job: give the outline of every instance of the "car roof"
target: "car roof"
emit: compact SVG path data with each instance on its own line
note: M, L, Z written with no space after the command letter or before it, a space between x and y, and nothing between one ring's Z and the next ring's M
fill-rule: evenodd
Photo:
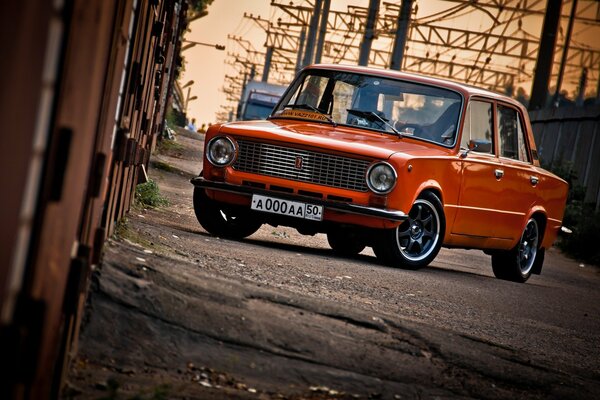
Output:
M305 68L305 70L311 69L332 70L355 73L379 76L389 78L401 79L445 88L457 91L467 98L474 96L482 96L509 103L517 106L521 108L523 107L521 103L507 96L488 90L469 85L438 78L431 77L417 74L379 68L350 65L336 64L313 64Z

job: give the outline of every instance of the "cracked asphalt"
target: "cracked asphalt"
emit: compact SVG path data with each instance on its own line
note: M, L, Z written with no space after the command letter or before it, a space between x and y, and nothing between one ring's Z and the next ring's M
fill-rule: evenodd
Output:
M244 241L230 241L208 235L198 224L193 214L191 177L200 172L202 136L180 131L176 148L156 156L150 174L169 201L169 206L150 210L132 209L122 233L108 242L102 264L95 272L79 344L79 355L70 372L64 398L186 398L190 399L253 398L323 399L328 398L436 399L500 399L596 398L600 397L600 275L596 267L581 265L553 249L547 253L543 274L521 285L494 279L489 257L477 250L443 250L431 266L415 272L380 266L369 248L353 259L334 256L322 234L307 238L288 228L266 226Z

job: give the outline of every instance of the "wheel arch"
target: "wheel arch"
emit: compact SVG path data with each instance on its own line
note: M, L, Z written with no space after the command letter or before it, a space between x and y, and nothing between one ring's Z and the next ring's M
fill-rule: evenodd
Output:
M534 207L529 214L527 221L531 218L535 219L538 225L540 238L539 240L540 246L541 249L545 236L548 218L545 210L541 207Z
M434 195L438 198L440 202L441 208L440 212L442 213L441 217L444 221L443 231L441 237L442 244L443 242L444 244L449 231L448 226L448 218L445 211L444 206L444 201L443 197L442 190L439 184L435 185L425 186L423 189L419 191L415 199L415 201L420 198L426 193L430 193Z
M421 197L424 193L429 192L435 195L440 201L443 207L444 201L443 191L440 184L436 181L430 180L423 183L416 192L417 194L413 200L413 204L416 199Z

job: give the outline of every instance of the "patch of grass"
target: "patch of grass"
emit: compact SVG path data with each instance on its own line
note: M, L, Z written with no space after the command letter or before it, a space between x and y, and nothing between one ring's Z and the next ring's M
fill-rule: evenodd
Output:
M169 154L176 153L180 152L184 150L184 146L174 140L171 140L163 138L157 142L157 146L156 148L159 154Z
M129 242L133 244L152 251L156 254L162 254L164 255L172 253L172 250L168 247L161 244L160 241L154 239L130 227L129 222L127 218L122 218L115 227L113 238L120 241Z
M177 171L176 168L165 162L159 161L153 161L152 164L153 167L159 170L165 171L168 172L175 172Z
M131 242L141 246L147 249L156 248L152 242L144 237L139 233L129 227L127 218L123 218L122 220L118 222L115 228L114 235L115 238Z
M160 192L159 188L155 181L149 180L148 182L141 184L137 185L135 192L135 205L145 208L155 208L168 205L167 199L162 196Z
M129 230L128 223L128 218L124 217L120 220L119 220L115 226L114 232L114 236L120 238L125 238Z

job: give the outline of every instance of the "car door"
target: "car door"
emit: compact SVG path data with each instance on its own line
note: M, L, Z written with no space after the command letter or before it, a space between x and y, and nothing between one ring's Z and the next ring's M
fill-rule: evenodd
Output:
M452 234L486 237L493 236L495 224L499 217L497 210L499 206L497 197L503 192L496 177L499 162L494 152L495 143L494 132L494 102L486 99L470 99L465 116L461 138L461 185L457 212L452 228ZM477 148L467 151L470 143L487 143L487 149Z
M501 222L495 225L494 236L499 238L514 239L519 237L525 224L525 217L536 201L536 187L540 178L534 168L524 130L523 117L517 108L507 104L497 103L496 114L498 138L498 153L501 164L499 168L502 172L503 189L501 207L504 216Z

